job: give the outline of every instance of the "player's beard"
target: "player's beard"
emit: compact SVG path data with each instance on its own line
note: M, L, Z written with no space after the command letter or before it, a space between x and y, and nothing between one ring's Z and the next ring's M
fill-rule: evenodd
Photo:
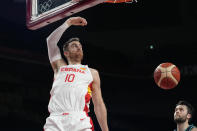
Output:
M70 53L70 55L69 56L71 61L77 62L81 62L83 58L83 53L84 52L80 51L75 53Z
M176 117L175 115L174 119L175 123L179 124L184 123L187 119L187 115L180 117Z

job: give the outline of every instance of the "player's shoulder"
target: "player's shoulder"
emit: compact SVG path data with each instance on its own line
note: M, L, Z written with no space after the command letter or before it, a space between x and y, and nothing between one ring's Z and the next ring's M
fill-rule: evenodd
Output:
M98 70L93 68L91 68L89 67L90 70L92 74L98 74Z
M197 127L194 127L194 129L193 127L191 131L197 131Z
M98 72L98 70L94 68L89 67L90 71Z

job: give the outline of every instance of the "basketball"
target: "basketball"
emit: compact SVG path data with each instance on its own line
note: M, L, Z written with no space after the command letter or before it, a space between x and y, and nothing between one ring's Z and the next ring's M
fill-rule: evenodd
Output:
M168 89L172 89L177 86L180 80L180 72L179 70L174 64L170 63L163 63L161 64L155 69L154 74L154 78L155 82L160 88L168 90Z

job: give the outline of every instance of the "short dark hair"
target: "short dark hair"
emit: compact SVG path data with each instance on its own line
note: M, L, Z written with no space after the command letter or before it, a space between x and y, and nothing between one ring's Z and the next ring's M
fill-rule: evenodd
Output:
M194 113L194 107L188 102L184 100L182 100L180 101L176 104L176 106L181 105L185 105L187 107L188 113L189 114L191 114L191 118L189 120L190 122L192 118Z
M69 44L70 43L74 41L76 41L80 42L80 39L77 37L73 37L75 38L71 38L63 44L63 51L67 51L67 48Z

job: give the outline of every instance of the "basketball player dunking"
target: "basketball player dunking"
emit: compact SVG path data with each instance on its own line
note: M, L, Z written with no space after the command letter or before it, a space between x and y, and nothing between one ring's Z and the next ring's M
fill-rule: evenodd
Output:
M50 115L46 120L44 127L44 131L89 131L93 130L93 124L91 119L88 115L89 108L89 104L91 97L94 105L94 110L98 121L102 131L108 131L107 118L107 113L105 105L102 98L100 86L100 80L99 75L97 70L89 68L87 65L82 65L81 62L83 57L83 53L82 46L78 38L72 38L67 41L63 46L63 51L66 58L68 62L68 64L62 59L59 48L58 48L57 44L66 29L73 25L78 26L83 26L87 25L87 21L83 18L79 17L72 17L68 19L47 38L47 42L49 59L53 69L54 73L54 82L52 88L50 92L51 96L48 107Z

